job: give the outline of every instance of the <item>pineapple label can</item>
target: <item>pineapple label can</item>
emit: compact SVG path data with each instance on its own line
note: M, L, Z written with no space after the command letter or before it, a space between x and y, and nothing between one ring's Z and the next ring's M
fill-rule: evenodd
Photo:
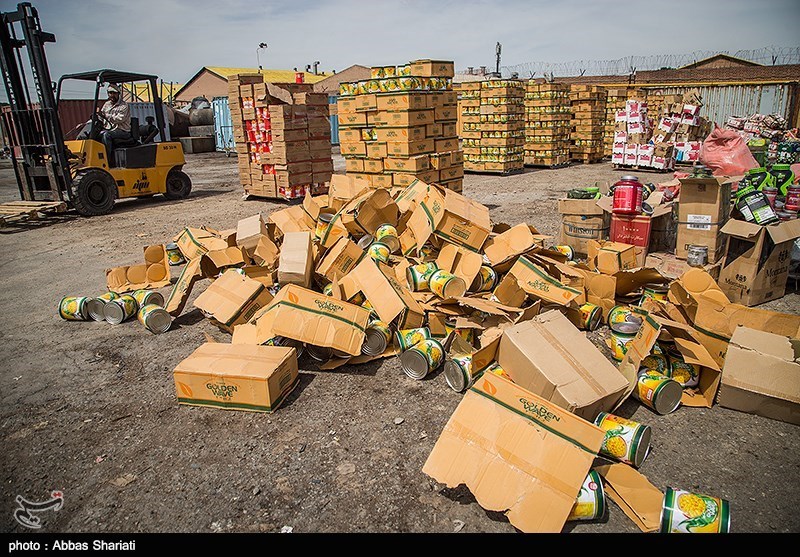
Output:
M590 331L596 330L602 322L602 311L600 307L594 304L587 302L580 306L579 310L580 312L580 321L583 328Z
M378 227L375 233L375 241L385 244L389 248L390 253L394 253L400 248L400 244L396 228L392 224L385 223Z
M598 472L594 470L590 470L580 489L577 499L570 512L567 521L572 521L576 520L587 521L602 519L605 515L607 504L606 506L605 495L600 476Z
M498 280L498 276L495 270L489 266L484 265L480 267L478 275L475 278L469 289L472 292L491 292L497 284Z
M398 330L395 335L395 345L402 351L404 351L427 339L431 338L430 330L426 327L423 328L407 329Z
M141 307L136 315L138 319L147 329L156 334L164 333L170 329L172 321L171 315L161 306L157 304L148 304Z
M646 425L601 411L595 420L595 424L606 432L600 451L604 455L638 468L645 459L650 450L651 428Z
M612 358L616 361L621 362L624 358L628 350L630 343L635 339L635 333L626 333L618 331L612 328L609 337L607 337L606 342L612 353Z
M467 389L473 384L475 377L473 373L472 355L458 355L446 360L444 364L443 372L444 372L446 382L455 392L462 392Z
M730 508L728 500L668 487L665 493L662 505L660 533L730 533Z
M445 299L462 297L466 292L466 284L464 280L457 276L441 269L439 269L432 274L429 279L429 287L431 291L439 297Z
M365 332L365 338L360 351L365 355L376 356L384 353L392 338L391 331L389 325L382 321L376 319L370 322Z
M96 321L104 321L105 317L103 311L105 304L119 297L119 294L109 291L104 294L95 298L89 299L86 305L87 310L90 318Z
M166 245L166 253L168 258L168 262L170 266L180 265L185 263L185 259L177 244L175 243L170 243Z
M140 289L133 292L132 295L136 300L139 306L142 307L146 305L153 304L163 307L164 303L163 295L156 291Z
M78 321L84 321L89 319L87 304L91 298L82 296L77 297L72 296L62 298L59 304L59 314L62 319Z
M429 278L435 271L439 270L438 266L434 261L411 266L406 269L406 279L410 289L415 292L429 290Z
M655 372L662 375L670 376L670 364L667 356L657 342L653 348L651 353L644 358L643 358L640 364L640 370L646 370Z
M700 366L686 362L680 351L675 348L669 348L666 352L669 364L669 371L665 374L682 385L682 387L694 387L699 384Z
M646 371L639 374L637 384L632 393L635 398L645 405L662 415L668 414L672 412L680 405L683 389L679 383L664 375L659 374L652 371Z
M329 227L332 220L336 213L330 212L321 212L318 217L315 229L315 235L317 239L321 239L324 237L325 233Z
M389 247L385 244L376 241L371 244L368 249L368 254L373 260L389 264L390 251Z
M431 372L440 367L444 358L444 350L441 344L436 340L431 338L424 340L402 353L400 357L400 363L406 374L412 379L421 380Z
M135 298L127 293L105 304L104 309L105 320L109 323L114 324L118 324L123 322L136 314L138 310L138 304Z

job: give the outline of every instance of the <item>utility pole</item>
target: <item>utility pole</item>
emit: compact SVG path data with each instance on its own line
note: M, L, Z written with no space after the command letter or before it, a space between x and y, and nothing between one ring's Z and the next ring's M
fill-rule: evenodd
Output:
M259 54L261 49L265 49L269 46L264 42L260 42L256 50L258 67L258 71L259 75L261 73L263 69L260 62L260 58Z
M500 77L500 69L501 51L502 47L501 43L497 42L496 45L496 71L497 77Z

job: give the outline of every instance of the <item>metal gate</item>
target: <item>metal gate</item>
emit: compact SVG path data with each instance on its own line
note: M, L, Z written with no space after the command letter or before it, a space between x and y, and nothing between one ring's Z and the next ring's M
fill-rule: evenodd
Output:
M212 101L212 106L214 117L215 143L217 151L225 152L228 156L235 151L235 146L233 124L227 95L226 96L214 97Z

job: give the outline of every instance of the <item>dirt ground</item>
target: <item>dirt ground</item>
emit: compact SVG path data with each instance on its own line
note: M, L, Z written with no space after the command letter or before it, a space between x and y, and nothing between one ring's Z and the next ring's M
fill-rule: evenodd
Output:
M28 532L13 519L16 495L42 502L54 489L64 492L63 509L41 514L45 532L278 532L289 529L297 533L515 533L503 513L483 510L465 487L445 488L420 471L444 426L463 395L450 390L440 372L418 382L405 376L396 358L320 372L303 357L299 385L278 412L266 414L178 406L171 370L209 336L223 343L230 339L191 306L208 281L197 284L184 312L167 334L152 335L135 320L115 326L100 322L68 322L58 318L57 304L64 295L98 295L105 291L105 268L141 262L143 245L166 243L184 226L235 227L237 220L260 212L265 216L284 204L242 199L235 159L216 153L187 156L186 172L194 179L191 198L177 203L155 198L120 202L111 214L86 220L70 214L19 229L0 229L0 344L3 349L0 431L5 453L0 465L3 531L17 533ZM716 406L704 409L683 407L663 417L630 399L616 413L652 426L652 451L639 469L658 489L681 488L730 500L732 532L800 533L800 427ZM467 175L463 193L489 206L493 220L513 225L524 221L551 235L558 229L557 200L570 188L620 176L608 163L602 163L507 176ZM566 523L564 533L637 533L640 529L611 501L604 521ZM6 165L0 172L0 201L18 199L13 174ZM800 314L800 296L794 292L764 307ZM343 172L343 160L336 156L337 171ZM649 181L663 176L641 175Z

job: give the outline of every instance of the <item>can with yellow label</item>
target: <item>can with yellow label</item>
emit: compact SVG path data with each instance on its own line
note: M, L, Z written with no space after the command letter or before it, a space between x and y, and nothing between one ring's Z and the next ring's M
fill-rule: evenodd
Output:
M730 529L730 509L729 502L723 499L706 495L667 487L662 504L660 533L728 533Z

